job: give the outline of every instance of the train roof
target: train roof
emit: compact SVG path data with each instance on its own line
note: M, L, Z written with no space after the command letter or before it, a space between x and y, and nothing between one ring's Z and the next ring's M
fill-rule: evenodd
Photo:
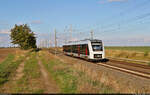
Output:
M89 40L91 42L102 42L102 40L96 39L83 39L85 40L74 41L70 41L66 44L64 45L70 45L83 44L88 44Z

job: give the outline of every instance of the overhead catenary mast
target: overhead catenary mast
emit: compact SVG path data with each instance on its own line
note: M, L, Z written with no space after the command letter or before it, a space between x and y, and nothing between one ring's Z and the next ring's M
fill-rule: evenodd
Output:
M54 30L55 34L55 56L56 54L57 42L56 30L57 29Z
M93 30L91 30L90 34L91 32L91 40L93 40Z
M72 41L72 23L70 26L70 41Z
M65 44L67 44L67 33L65 39ZM65 26L64 33L67 31L67 26Z

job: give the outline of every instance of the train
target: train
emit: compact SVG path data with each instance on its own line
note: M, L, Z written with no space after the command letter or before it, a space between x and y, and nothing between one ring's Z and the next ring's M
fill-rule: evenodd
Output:
M96 61L105 60L105 53L104 46L102 40L96 39L84 39L86 40L75 41L71 41L64 45L63 46L63 53L66 55L77 57L92 61Z

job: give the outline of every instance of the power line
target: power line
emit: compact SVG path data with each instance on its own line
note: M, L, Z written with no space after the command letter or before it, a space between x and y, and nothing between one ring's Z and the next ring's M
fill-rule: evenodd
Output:
M150 0L146 0L145 2L138 4L132 7L126 9L126 10L119 12L119 16L112 16L109 18L106 19L109 20L110 23L110 20L118 19L118 17L122 17L124 15L125 17L125 14L128 14L134 10L135 13L135 9L136 10L146 5L147 3L148 5ZM113 23L109 24L101 28L105 28L104 29L109 27L109 28L115 25L116 24ZM87 31L87 29L90 30L89 27L89 26L78 30L76 31L82 31L86 29L84 28L86 28ZM99 26L99 24L94 25L97 26ZM93 28L93 27L92 26L92 28Z

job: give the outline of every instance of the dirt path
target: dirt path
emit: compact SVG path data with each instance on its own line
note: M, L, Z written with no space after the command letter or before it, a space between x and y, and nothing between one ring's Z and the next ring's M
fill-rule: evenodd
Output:
M24 60L24 62L21 63L16 71L16 77L15 75L14 80L18 80L23 77L24 73L23 74L24 66L24 65L25 60L28 60L30 58L28 57Z
M14 77L14 80L18 80L25 74L23 73L24 67L24 63L25 62L21 63L16 71L16 77Z
M40 70L42 74L44 85L45 83L46 92L44 93L59 93L59 90L55 82L52 78L48 73L45 68L41 62L40 60L38 63L40 67Z

